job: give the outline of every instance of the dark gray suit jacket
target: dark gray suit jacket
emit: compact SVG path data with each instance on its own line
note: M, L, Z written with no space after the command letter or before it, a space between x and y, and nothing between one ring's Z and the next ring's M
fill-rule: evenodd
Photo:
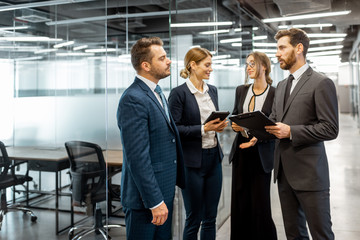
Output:
M329 188L329 178L328 163L324 143L325 140L331 140L336 138L338 134L338 106L336 90L333 81L325 76L315 72L310 66L301 77L290 96L284 108L284 97L287 80L282 81L277 85L272 112L270 116L272 120L290 125L292 140L286 139L280 140L276 140L275 150L274 181L278 178L279 164L281 159L284 173L291 187L296 190L311 191L315 191L324 190Z

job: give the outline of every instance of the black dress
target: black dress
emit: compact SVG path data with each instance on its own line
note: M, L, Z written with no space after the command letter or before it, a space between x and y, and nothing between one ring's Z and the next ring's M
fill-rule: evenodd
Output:
M271 216L270 193L271 172L273 168L274 156L274 140L262 141L259 140L254 146L246 149L240 149L239 146L242 143L247 142L252 138L245 138L238 132L233 144L229 159L232 164L232 184L231 207L231 240L277 240L276 228ZM235 115L243 112L243 105L250 85L241 85L236 90L236 98L233 113ZM275 88L270 87L269 91L262 108L262 112L268 116L271 112L271 109L274 97Z

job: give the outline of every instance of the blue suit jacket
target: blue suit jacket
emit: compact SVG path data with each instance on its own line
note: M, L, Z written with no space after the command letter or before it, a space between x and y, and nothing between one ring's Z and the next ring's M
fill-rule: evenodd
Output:
M169 97L169 105L171 113L173 117L178 128L180 134L184 157L185 166L197 168L201 167L202 153L201 119L200 111L195 97L190 91L185 83L173 89L172 90ZM217 91L216 87L208 84L209 90L209 94L215 106L216 110L218 110L218 100ZM218 145L221 160L223 158L223 154L218 140Z
M123 149L123 163L121 185L121 197L123 206L133 209L139 209L150 208L155 206L164 200L166 204L172 203L175 192L175 184L184 187L184 177L183 160L179 135L172 117L170 122L168 121L164 110L154 94L150 89L142 80L135 78L134 82L123 94L119 102L117 116L118 124L121 134Z

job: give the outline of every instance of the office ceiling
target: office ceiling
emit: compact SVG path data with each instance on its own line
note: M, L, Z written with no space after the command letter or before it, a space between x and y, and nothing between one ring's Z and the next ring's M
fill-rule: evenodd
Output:
M340 56L343 62L348 61L353 42L356 39L360 23L360 0L319 0L315 1L303 0L219 0L215 1L205 0L180 0L174 1L160 0L69 0L47 1L13 0L9 1L0 1L0 27L15 26L28 26L28 29L0 31L0 37L17 36L47 36L53 38L60 38L64 41L75 40L73 47L86 44L90 48L108 47L118 49L116 53L125 53L128 47L139 37L156 35L162 37L166 43L175 35L192 34L193 44L213 49L215 40L220 40L239 37L243 37L243 47L235 47L228 43L219 43L217 50L219 55L227 54L234 58L244 57L247 53L247 39L252 35L243 35L239 32L230 31L226 33L216 34L199 34L204 31L214 30L214 27L171 28L171 34L169 34L169 19L168 14L171 10L171 23L201 22L222 21L231 21L233 26L220 26L216 29L226 29L242 27L244 31L251 31L255 36L266 35L268 38L259 42L274 42L273 37L278 30L278 25L310 24L317 23L332 23L332 27L314 28L303 28L309 33L346 33L347 35L342 43L336 43L343 45ZM36 46L42 49L49 49L55 42L17 42L0 40L0 58L24 58L34 56L34 51L20 50L19 46ZM343 10L351 10L350 14L341 16L313 19L271 23L263 23L263 19L268 18L325 12L345 11ZM2 11L1 7L14 6L20 8L16 10ZM26 7L26 4L38 4L38 7ZM325 43L317 45L317 47L331 45ZM60 51L69 51L68 47ZM251 29L258 26L258 30ZM46 1L51 6L46 6Z

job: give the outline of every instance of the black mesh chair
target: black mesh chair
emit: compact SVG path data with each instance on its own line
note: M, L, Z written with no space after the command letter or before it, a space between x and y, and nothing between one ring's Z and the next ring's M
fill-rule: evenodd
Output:
M70 229L68 234L70 239L80 239L89 234L95 232L102 235L106 239L111 237L107 235L107 231L111 228L118 228L123 226L121 225L104 225L102 219L102 214L100 206L100 202L107 200L107 197L111 199L116 194L118 199L120 194L119 185L117 189L113 189L113 185L109 184L107 189L107 185L109 177L106 176L106 166L102 150L97 144L79 141L73 141L64 143L66 148L70 162L71 189L73 200L73 206L87 206L87 213L93 212L94 216L94 226L75 226ZM75 230L80 230L76 235L75 234Z
M34 222L37 220L37 216L29 209L22 206L18 204L8 205L6 198L6 189L12 187L19 185L23 185L26 181L32 181L32 178L27 175L19 175L15 174L15 167L17 166L12 165L7 153L4 143L0 141L0 184L1 198L0 202L1 206L0 211L0 231L2 225L3 219L5 214L12 211L22 211L26 214L31 215L31 221Z

